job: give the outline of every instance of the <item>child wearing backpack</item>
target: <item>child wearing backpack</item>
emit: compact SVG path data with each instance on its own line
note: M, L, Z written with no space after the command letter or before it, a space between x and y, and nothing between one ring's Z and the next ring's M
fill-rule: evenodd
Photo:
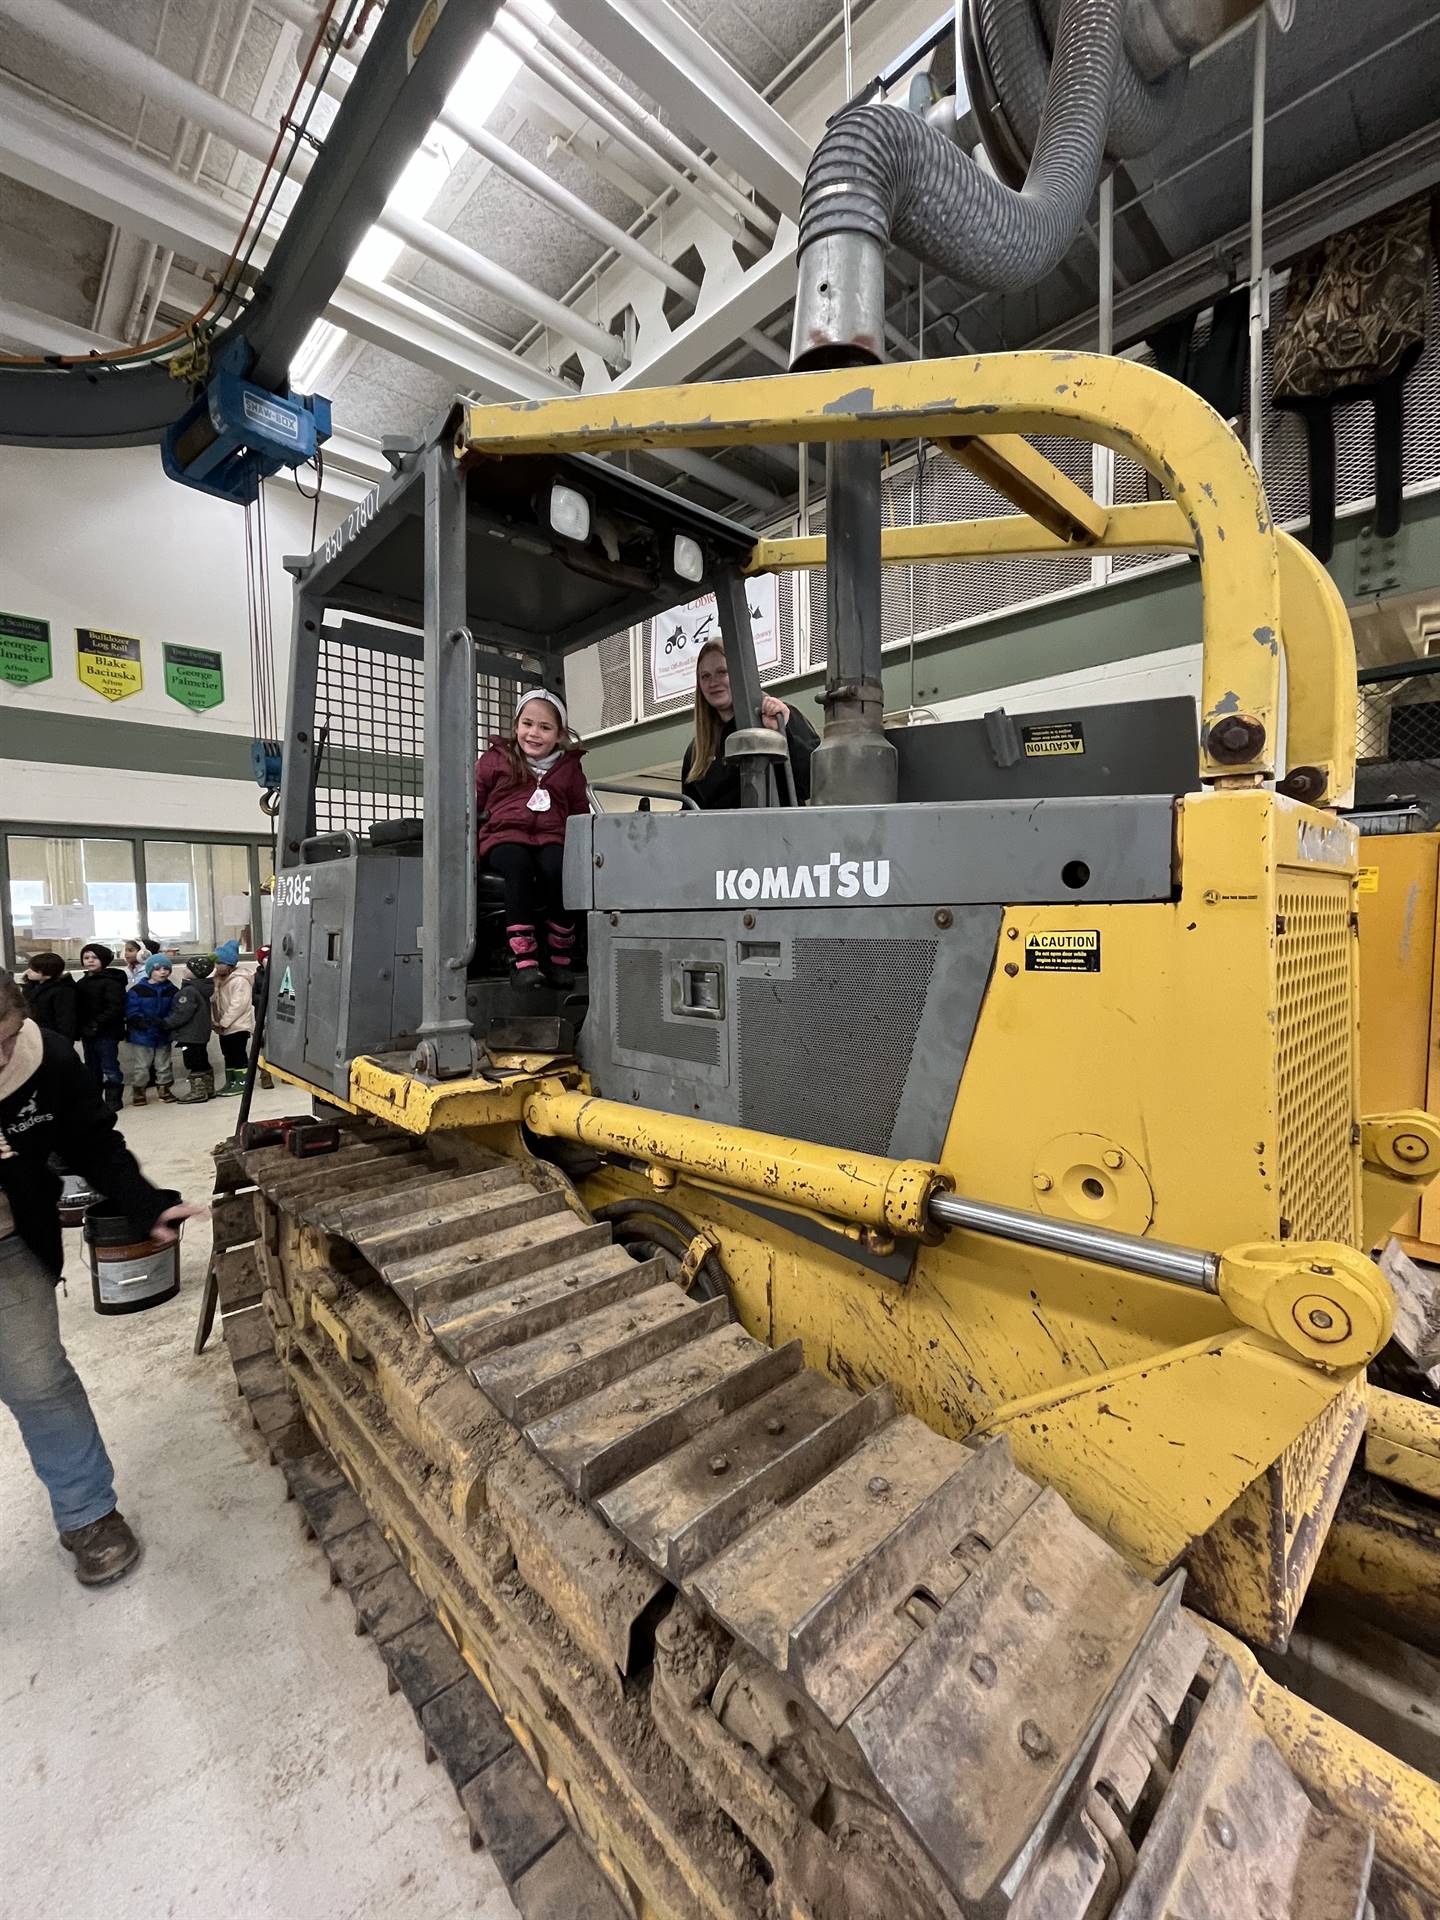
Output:
M546 974L557 987L574 984L575 926L563 908L561 877L566 820L589 810L589 793L580 762L581 748L570 732L565 705L558 695L547 692L529 695L519 706L509 738L493 737L475 769L478 828L477 849L481 865L498 874L504 883L506 936L513 982L524 989L543 986ZM546 968L542 971L541 936Z
M166 1022L173 1044L179 1045L189 1084L186 1094L180 1096L180 1104L203 1104L215 1095L214 1079L210 1061L209 1044L212 1027L212 1008L214 956L206 954L193 957L188 964L188 978L179 985L176 998Z

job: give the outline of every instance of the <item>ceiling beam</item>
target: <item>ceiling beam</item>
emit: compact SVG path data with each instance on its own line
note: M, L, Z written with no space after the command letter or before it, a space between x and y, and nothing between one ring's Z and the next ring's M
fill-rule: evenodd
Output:
M233 222L205 189L130 151L120 140L75 122L0 80L0 170L67 204L83 206L127 230L162 239L184 257L223 263L233 241ZM395 285L369 286L347 276L333 292L323 316L357 337L455 381L457 387L497 401L551 398L571 392L567 384ZM671 464L712 489L759 511L773 511L778 503L773 492L708 456L688 456ZM161 371L155 375L155 390L182 410L188 390ZM139 376L129 373L103 383L108 397ZM267 260L275 241L267 234L256 247L257 265ZM37 417L24 439L44 443L43 421ZM86 339L71 349L41 346L40 351L89 351L94 342Z
M0 294L0 343L13 350L29 354L69 356L111 349L120 343L106 336L46 314Z
M782 114L736 72L719 52L664 0L551 0L555 11L585 42L649 96L791 219L798 217L801 189L811 150Z
M205 265L221 266L229 255L241 219L238 209L232 217L207 193L182 181L159 162L131 149L123 140L80 124L0 77L0 172L66 204L77 207L125 230L143 235Z
M1263 259L1268 268L1281 265L1335 235L1440 183L1440 122L1434 122L1264 214ZM1142 339L1165 321L1190 312L1246 281L1245 255L1249 240L1249 225L1231 231L1129 288L1114 301L1114 326L1117 346ZM1098 316L1092 307L1028 344L1040 349L1093 347Z

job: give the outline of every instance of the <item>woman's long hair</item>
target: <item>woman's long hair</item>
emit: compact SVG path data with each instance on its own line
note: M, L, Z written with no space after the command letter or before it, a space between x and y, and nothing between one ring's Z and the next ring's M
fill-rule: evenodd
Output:
M506 736L494 736L491 743L500 749L507 759L509 772L514 784L523 787L535 777L518 741L518 716L524 706L534 699L543 700L551 709L559 726L556 746L562 752L583 751L579 738L568 726L557 707L543 692L531 691L517 705L515 717Z
M703 646L696 658L696 688L694 700L694 754L688 777L693 782L702 779L714 763L720 752L724 722L706 699L699 686L699 676L704 657L713 650L724 654L723 642L713 638Z

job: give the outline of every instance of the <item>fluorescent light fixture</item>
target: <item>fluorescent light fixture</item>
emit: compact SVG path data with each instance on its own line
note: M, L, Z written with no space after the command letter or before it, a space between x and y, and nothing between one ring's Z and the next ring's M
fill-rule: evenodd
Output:
M673 569L678 577L693 583L700 583L704 574L704 557L699 542L691 536L676 535L673 548Z
M580 542L588 540L591 529L591 509L587 497L579 490L557 482L552 486L549 504L549 518L552 529L563 537Z
M346 336L342 329L322 319L313 323L289 368L289 381L295 391L309 395L319 391L323 377Z
M450 175L470 151L467 141L437 120L407 165L387 201L386 208L420 218L430 210ZM473 121L484 123L508 90L520 67L520 58L489 33L483 37L446 99L446 109ZM374 226L350 262L349 273L366 284L382 283L404 249L404 242ZM535 0L535 12L548 23L554 10L543 0Z
M386 203L387 208L422 218L432 206L453 171L471 150L467 142L436 120L408 163ZM489 33L483 37L446 99L446 109L483 123L507 92L521 65L519 57ZM313 325L290 367L290 383L298 392L315 393L346 336L343 330L321 319ZM349 262L348 274L363 284L381 286L404 249L404 242L374 225ZM546 0L530 0L535 13L548 24L554 12Z

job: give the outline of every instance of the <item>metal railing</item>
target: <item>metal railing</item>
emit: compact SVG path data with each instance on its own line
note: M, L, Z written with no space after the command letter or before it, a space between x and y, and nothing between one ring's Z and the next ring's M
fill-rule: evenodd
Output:
M1440 659L1440 655L1361 669L1357 676L1357 766L1355 812L1362 832L1420 831L1440 827Z

